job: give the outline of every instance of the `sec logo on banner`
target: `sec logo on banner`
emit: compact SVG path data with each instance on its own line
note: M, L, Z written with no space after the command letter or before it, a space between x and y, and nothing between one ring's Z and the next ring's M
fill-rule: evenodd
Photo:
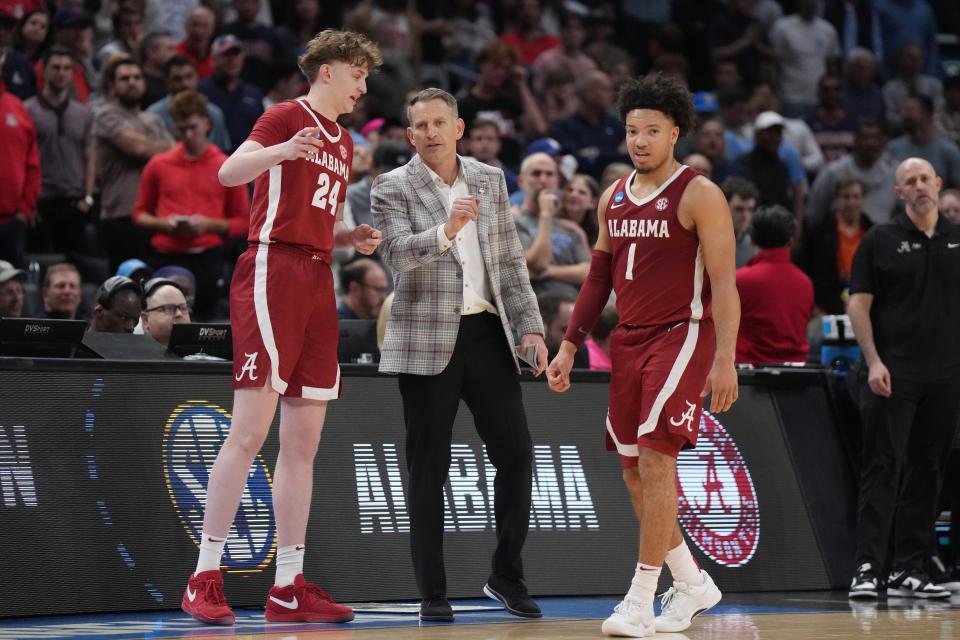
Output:
M756 552L760 535L760 519L757 495L747 466L733 439L714 416L704 410L701 417L697 448L681 452L678 458L677 471L678 499L678 519L683 529L702 552L718 564L729 567L738 567L747 564Z
M170 416L165 427L163 439L163 469L168 493L182 524L193 542L199 546L202 529L208 479L215 459L229 431L232 417L221 407L201 401L192 401L178 406ZM222 563L226 571L261 571L270 564L275 553L276 526L272 508L271 479L269 471L262 457L259 453L251 465L239 508L228 535Z

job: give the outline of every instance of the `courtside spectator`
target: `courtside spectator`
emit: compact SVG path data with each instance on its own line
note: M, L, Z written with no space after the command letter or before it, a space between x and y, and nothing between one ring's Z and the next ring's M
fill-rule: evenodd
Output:
M144 26L142 9L134 3L122 3L114 10L111 21L115 38L99 49L95 58L96 67L101 69L112 55L118 54L129 57L135 57L138 53L140 44L144 36Z
M95 87L97 79L97 75L93 65L93 45L92 41L94 24L93 19L84 9L73 4L69 4L58 8L52 19L53 26L52 43L66 48L73 54L75 62L71 87L72 94L82 103L86 103ZM42 90L43 84L42 62L38 60L34 65L34 74L36 78L36 91Z
M807 204L807 218L813 223L826 217L832 210L838 182L847 177L857 179L864 187L864 212L874 224L879 224L889 220L896 206L896 197L890 186L894 180L896 163L886 152L886 134L881 120L860 119L855 133L852 153L827 164L818 174L812 185Z
M842 106L857 127L861 119L869 119L883 122L885 115L885 104L882 90L877 82L878 72L878 65L876 56L869 50L862 48L855 48L848 54L846 64L842 100Z
M174 282L160 278L155 278L145 284L145 307L140 316L144 334L148 335L158 342L166 346L169 342L173 324L191 323L191 310L182 291Z
M826 161L830 162L847 155L852 151L854 143L855 119L841 105L843 79L839 76L829 74L820 78L818 85L818 101L815 114L807 121L813 133L817 144L821 150ZM822 167L817 166L816 171Z
M577 85L579 104L577 113L555 123L550 135L557 140L564 151L573 154L577 161L579 170L598 179L604 167L614 161L627 162L629 158L626 153L625 130L622 121L611 111L615 100L614 87L608 75L602 71L594 70L579 78Z
M370 170L363 178L347 187L346 198L355 225L366 224L373 225L370 200L370 191L373 180L382 173L388 172L409 162L412 156L412 152L406 142L400 142L392 140L384 140L377 146L372 155L372 161Z
M809 347L806 336L807 326L814 310L814 291L810 278L791 262L789 247L796 230L795 216L784 207L775 205L758 209L753 215L750 234L754 243L760 250L745 266L737 269L736 278L741 308L741 318L736 348L736 364L805 363Z
M171 150L157 155L148 162L144 170L134 211L134 223L154 233L150 242L156 254L154 261L158 267L173 264L186 267L197 276L197 292L196 311L198 317L209 318L216 313L218 279L222 276L224 260L223 239L244 237L248 231L249 197L245 186L225 187L220 184L218 173L227 156L207 139L210 128L206 98L196 90L180 92L171 102L170 111L180 142Z
M236 11L236 20L224 26L221 33L235 36L243 47L246 55L242 75L243 79L264 91L269 83L270 63L284 53L282 40L274 29L263 24L259 20L261 0L233 0Z
M124 276L116 275L107 279L100 287L97 292L95 306L93 310L91 324L91 331L107 333L125 333L132 334L139 321L143 305L142 290L139 284Z
M905 101L903 109L903 120L904 134L890 141L886 148L893 160L900 161L913 157L922 158L931 164L935 172L943 181L945 187L960 188L960 148L948 138L938 133L935 128L933 120L934 106L931 100L925 95L913 94Z
M0 260L0 317L17 318L21 317L23 312L24 300L23 282L25 278L25 271L16 268L8 261Z
M165 68L166 84L169 94L148 107L146 111L157 115L162 119L169 133L174 136L176 135L170 113L170 105L174 97L182 91L198 89L199 77L195 67L187 57L178 54L171 58ZM223 151L232 147L226 124L224 113L218 106L207 101L207 114L211 122L210 141Z
M176 53L186 57L192 62L200 79L206 78L214 72L214 65L211 48L215 26L215 16L212 10L205 6L200 6L193 9L187 18L185 25L185 38L176 45Z
M818 219L806 221L801 244L796 255L796 262L807 274L813 282L816 307L819 313L834 314L844 314L849 294L848 290L854 254L864 234L872 225L869 218L863 213L864 193L863 184L855 178L841 178L836 184L833 213Z
M522 0L515 4L515 11L513 17L513 29L499 37L502 41L514 48L519 53L519 62L525 66L533 65L543 53L561 46L562 42L557 36L546 32L543 27L543 21L542 4L540 0Z
M545 331L544 340L551 360L558 352L571 319L576 297L560 293L549 293L537 296L538 303ZM574 356L574 369L590 369L589 353L585 345L581 345Z
M42 289L42 296L43 308L37 317L57 319L75 319L82 318L85 314L80 311L81 301L81 277L79 272L73 264L67 263L57 263L47 268L44 278Z
M342 267L339 273L342 296L337 306L337 316L341 319L377 319L381 307L389 291L389 284L387 274L380 264L368 258L360 258Z
M262 101L264 111L274 105L304 95L303 87L305 79L294 59L279 59L271 62L268 66L267 78L264 87L266 94Z
M41 179L36 129L30 116L20 99L6 91L5 85L0 81L0 136L0 199L0 259L9 261L16 266L24 266L24 245L28 222L35 208L41 185ZM6 49L0 49L0 67L6 56Z
M167 62L176 54L174 41L169 32L153 32L148 34L141 40L138 59L141 63L144 80L144 92L140 102L141 109L145 109L163 97L167 92L166 81L164 72Z
M744 266L757 253L757 249L751 239L749 230L759 194L752 182L740 177L732 176L724 180L721 186L730 208L736 241L736 256L735 261L737 268Z
M887 81L883 87L883 92L887 122L892 131L896 132L907 126L903 121L905 104L910 95L925 95L932 103L934 113L942 110L944 100L942 83L937 77L923 73L922 49L916 43L907 43L899 53L898 74Z
M955 224L960 224L960 191L953 189L945 189L940 196L940 213L951 222Z
M769 37L775 56L780 77L780 94L783 104L783 111L788 117L805 118L811 116L815 108L817 95L817 80L832 69L837 69L842 53L836 31L830 23L817 16L818 0L797 0L794 4L798 12L778 19L770 28Z
M212 104L216 104L223 112L225 116L229 135L232 145L238 145L247 138L255 122L263 112L262 93L258 88L242 80L241 75L244 66L245 54L242 46L235 36L229 34L218 37L213 43L214 73L199 83L199 90L205 94ZM223 150L227 155L235 151L233 147Z
M558 215L558 222L574 225L584 232L588 247L592 248L596 243L599 232L599 227L597 215L597 206L601 192L599 184L593 177L585 174L576 174L564 187L561 194L561 206Z
M499 168L504 172L508 193L513 194L519 189L516 175L502 164L498 157L502 146L498 126L493 120L476 119L470 127L465 142L465 149L470 156L483 163Z
M956 144L960 145L960 76L952 76L944 81L944 107L935 117L937 129L952 140Z
M467 93L458 97L458 111L468 130L476 119L487 119L497 123L503 145L500 158L507 166L516 167L520 161L520 151L525 139L539 137L546 133L547 125L535 97L526 82L526 71L518 63L518 55L516 50L500 40L493 40L481 49L475 59L478 75L474 84Z
M754 144L753 150L738 158L735 164L734 173L750 180L759 190L759 203L765 205L779 205L794 212L798 220L802 219L804 196L804 181L793 181L788 164L779 156L783 137L784 120L778 113L767 111L758 115L755 121Z
M34 235L37 239L32 247L33 251L64 253L86 250L84 232L92 205L96 176L92 109L70 96L69 89L75 63L73 56L68 50L54 45L43 54L42 65L45 82L40 93L26 101L25 106L36 126L42 181L42 186L37 206L38 213Z
M135 60L121 58L110 62L104 70L104 91L109 97L99 108L95 115L94 129L101 201L101 233L112 273L125 259L147 255L143 234L134 227L132 217L143 167L150 158L171 148L173 143L158 115L140 112L140 104L144 89L142 69Z

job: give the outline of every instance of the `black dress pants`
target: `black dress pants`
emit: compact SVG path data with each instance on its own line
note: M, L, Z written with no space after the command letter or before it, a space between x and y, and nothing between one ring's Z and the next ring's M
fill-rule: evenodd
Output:
M532 443L527 426L519 381L500 320L489 312L462 317L455 349L448 365L440 374L429 376L402 374L398 378L403 403L406 432L406 462L409 475L408 507L411 519L411 550L418 589L424 599L445 597L447 593L443 553L444 502L443 493L451 459L450 450L453 424L462 398L471 412L479 435L486 445L489 458L496 470L494 497L497 543L492 563L493 574L512 581L523 579L521 551L528 532L532 475Z
M860 402L863 421L863 442L859 489L857 544L857 566L865 562L872 563L876 571L921 569L929 548L938 509L938 499L942 482L942 471L951 450L951 444L960 422L960 380L954 379L931 382L920 382L892 377L892 395L888 399L874 394L867 384L867 372L864 366L860 374ZM887 558L892 541L893 558Z

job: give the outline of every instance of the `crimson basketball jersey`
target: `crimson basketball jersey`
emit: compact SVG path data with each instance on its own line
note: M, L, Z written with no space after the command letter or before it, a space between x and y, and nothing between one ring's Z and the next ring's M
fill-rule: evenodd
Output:
M617 298L616 306L621 324L647 327L673 324L710 317L710 284L704 267L701 247L696 232L683 228L678 219L678 207L685 188L699 172L682 164L657 190L640 200L629 190L636 171L620 180L606 208L606 223L611 243L613 288Z
M352 139L346 130L313 110L304 99L286 101L273 106L259 118L248 138L266 147L285 142L305 127L319 127L322 148L317 155L280 162L255 179L248 238L249 242L280 243L297 247L319 256L329 264L333 247L333 230L338 205L345 201L351 168L353 149Z

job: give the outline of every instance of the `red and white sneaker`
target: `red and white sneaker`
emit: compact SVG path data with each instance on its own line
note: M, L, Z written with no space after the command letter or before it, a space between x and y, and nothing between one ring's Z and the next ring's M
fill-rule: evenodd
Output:
M331 596L318 586L305 580L302 574L298 574L293 584L281 587L275 586L270 589L267 600L265 615L267 622L321 622L334 623L347 622L355 619L352 608L335 603Z
M182 610L201 622L220 625L233 625L235 621L235 615L227 603L223 590L223 579L220 570L216 569L192 575L189 580L181 605Z

